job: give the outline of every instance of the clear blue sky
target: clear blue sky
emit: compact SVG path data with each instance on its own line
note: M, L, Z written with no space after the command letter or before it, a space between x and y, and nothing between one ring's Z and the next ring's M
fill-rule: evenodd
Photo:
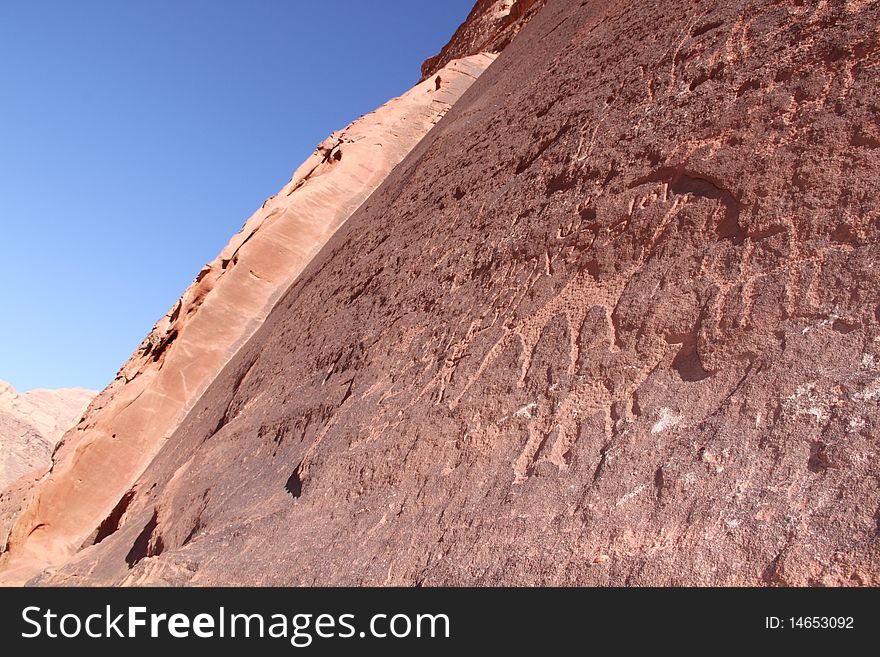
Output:
M37 387L104 387L155 323L265 198L276 192L323 137L409 88L418 78L421 61L439 51L469 12L474 0L320 0L128 0L0 0L0 241L4 275L0 290L0 377L22 391Z

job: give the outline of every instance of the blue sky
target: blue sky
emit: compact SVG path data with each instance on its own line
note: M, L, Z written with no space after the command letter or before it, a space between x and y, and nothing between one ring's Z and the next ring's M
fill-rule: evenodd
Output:
M0 0L0 246L3 258L3 280L0 286L0 377L22 391L37 387L104 387L156 322L266 197L276 192L321 139L416 83L421 62L444 45L472 7L474 0L376 0L273 0L28 1Z

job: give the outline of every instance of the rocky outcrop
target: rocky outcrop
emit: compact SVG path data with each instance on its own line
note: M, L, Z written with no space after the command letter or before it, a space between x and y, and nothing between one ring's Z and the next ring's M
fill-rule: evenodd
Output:
M333 236L199 400L84 549L31 583L146 584L316 584L875 585L880 583L878 449L880 426L880 51L877 2L668 2L547 0L481 78Z
M451 61L474 53L483 52L500 53L511 41L543 4L546 0L478 0L465 22L460 26L450 41L437 55L426 60L422 66L423 80L437 73L440 69Z
M494 54L477 54L448 63L434 76L326 139L277 195L267 200L214 261L207 265L177 303L157 325L76 428L67 434L58 450L51 473L39 484L35 499L7 504L11 508L25 508L7 546L15 557L6 570L38 568L65 560L89 538L131 487L205 389L263 321L279 297L325 243L444 114L494 59Z
M8 382L0 381L0 491L4 490L14 481L27 474L45 470L50 464L52 452L65 431L77 422L96 393L90 390L77 388L51 390L39 389L19 394Z

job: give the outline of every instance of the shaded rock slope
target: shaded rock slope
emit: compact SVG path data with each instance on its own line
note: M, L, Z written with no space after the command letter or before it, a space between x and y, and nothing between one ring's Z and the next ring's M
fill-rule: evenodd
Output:
M20 477L33 473L42 474L50 464L52 452L65 431L70 428L79 420L89 403L97 393L83 388L75 388L48 390L38 389L19 394L8 382L0 381L0 490L4 489Z
M869 585L878 583L878 431L880 427L880 93L880 3L853 0L672 2L546 0L494 63L310 262L253 337L240 349L102 525L91 544L32 584L626 584Z

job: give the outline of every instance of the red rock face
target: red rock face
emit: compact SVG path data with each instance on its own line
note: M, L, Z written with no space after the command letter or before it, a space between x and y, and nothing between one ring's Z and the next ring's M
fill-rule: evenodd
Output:
M499 58L310 263L261 328L218 377L97 534L95 543L35 583L143 584L644 584L853 585L878 583L878 431L880 427L880 92L880 5L872 2L576 2L548 0Z

